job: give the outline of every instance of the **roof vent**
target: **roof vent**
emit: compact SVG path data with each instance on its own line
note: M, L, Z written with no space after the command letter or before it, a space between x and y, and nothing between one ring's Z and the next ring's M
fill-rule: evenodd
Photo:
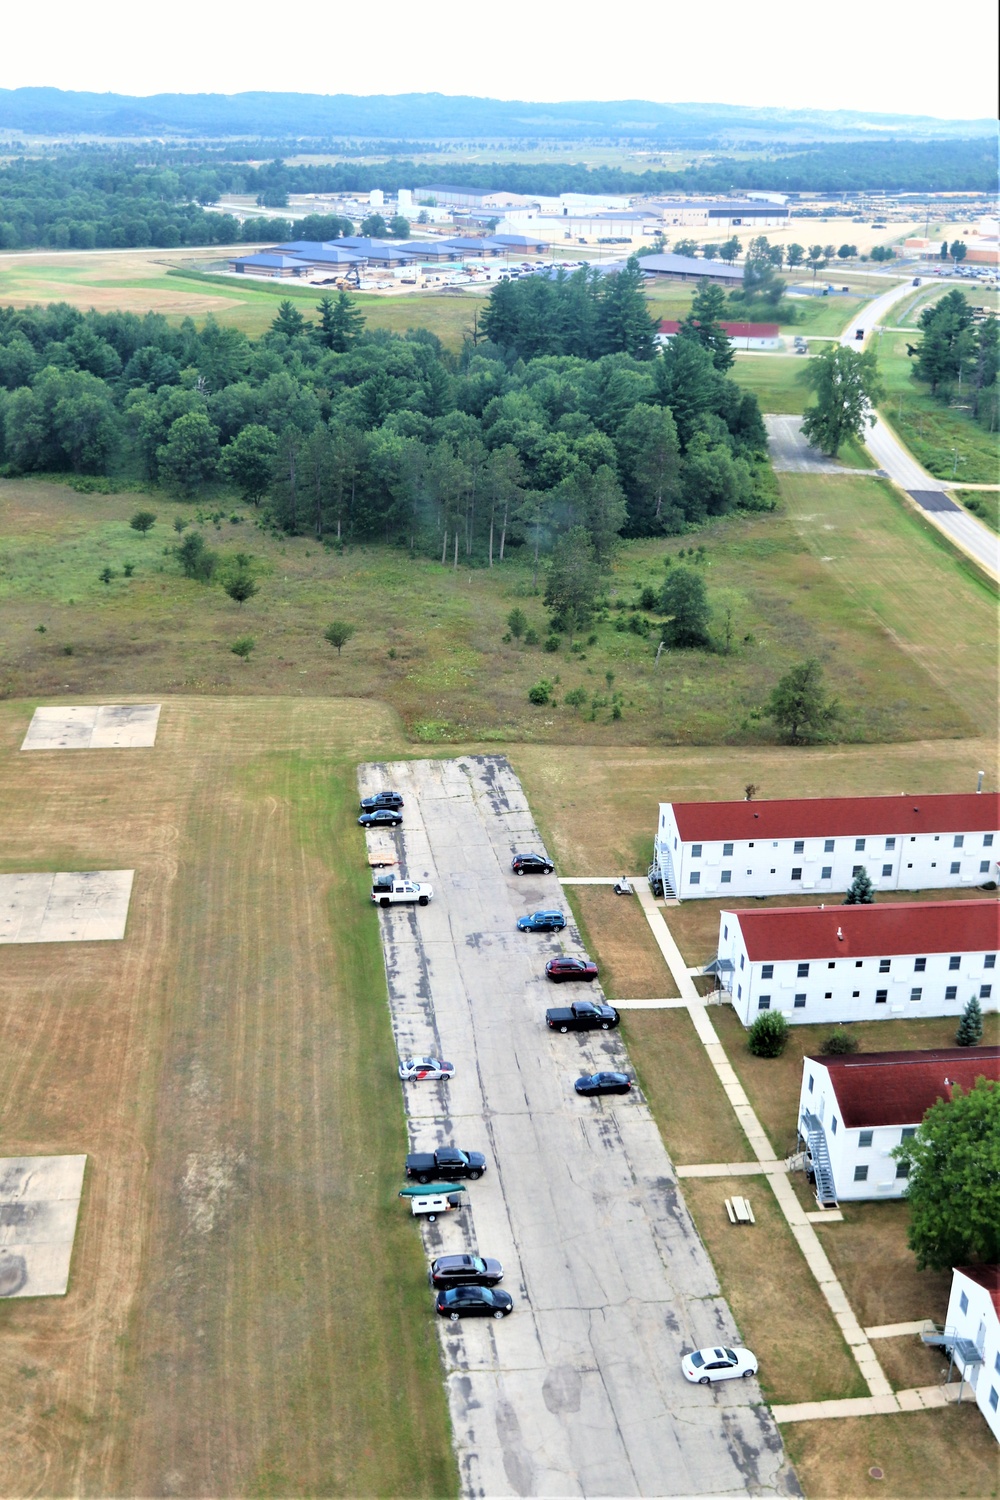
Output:
M755 819L759 818L759 814L755 812L754 815Z
M914 805L913 809L914 813L919 813L919 807Z
M837 936L838 940L843 941L844 937L842 927L838 926L837 932Z

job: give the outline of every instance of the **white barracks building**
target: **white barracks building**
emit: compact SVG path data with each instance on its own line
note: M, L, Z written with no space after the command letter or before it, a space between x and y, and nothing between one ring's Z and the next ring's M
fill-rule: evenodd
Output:
M721 912L716 970L742 1023L748 1028L762 1011L781 1011L791 1023L847 1022L886 1019L895 1016L960 1016L970 997L977 997L984 1012L998 1008L997 952L1000 947L1000 903L994 899L950 900L931 902L895 902L883 904L783 907Z
M819 895L846 891L858 869L866 869L876 890L916 890L954 886L975 886L997 879L997 857L1000 852L1000 793L973 793L753 801L661 803L650 878L679 899L760 896L813 892Z

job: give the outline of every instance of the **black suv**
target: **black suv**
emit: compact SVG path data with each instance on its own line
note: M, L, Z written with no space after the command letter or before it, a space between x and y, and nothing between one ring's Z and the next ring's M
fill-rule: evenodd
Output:
M394 791L382 791L371 796L363 798L360 803L360 811L367 812L384 809L396 810L404 808L404 801L402 795Z
M460 1285L495 1286L503 1279L503 1267L499 1260L466 1254L440 1256L431 1263L429 1278L433 1287L439 1289Z
M535 853L517 853L512 857L511 868L515 874L522 875L529 873L551 874L554 870L554 865L544 857Z

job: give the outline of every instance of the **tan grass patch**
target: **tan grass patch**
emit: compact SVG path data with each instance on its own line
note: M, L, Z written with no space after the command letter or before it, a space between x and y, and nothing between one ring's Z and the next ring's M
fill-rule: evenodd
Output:
M997 1444L974 1403L937 1410L865 1418L790 1424L782 1429L784 1441L808 1500L857 1500L861 1497L880 1496L888 1500L992 1500L998 1493ZM884 1478L873 1481L869 1471L873 1466L882 1470Z
M611 999L675 998L677 990L669 970L653 937L643 911L636 900L616 895L610 887L564 887L564 893L575 913L591 955L599 963L604 991Z
M753 1161L753 1154L685 1009L634 1011L625 1014L622 1031L639 1080L674 1164L679 1165L721 1162Z

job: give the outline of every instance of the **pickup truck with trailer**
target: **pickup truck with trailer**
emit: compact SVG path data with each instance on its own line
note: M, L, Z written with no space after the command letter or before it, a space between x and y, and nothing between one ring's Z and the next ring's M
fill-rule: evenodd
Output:
M384 908L393 904L416 903L424 907L433 897L433 887L402 878L395 873L374 875L371 892L371 900Z
M546 1023L549 1028L561 1032L616 1028L620 1021L620 1014L613 1006L601 1005L588 1001L578 1001L568 1007L549 1009L546 1013Z
M411 1153L405 1160L405 1174L408 1179L424 1184L442 1178L449 1180L456 1179L478 1180L486 1170L486 1161L484 1155L478 1152L466 1152L454 1147L444 1147L430 1153Z

